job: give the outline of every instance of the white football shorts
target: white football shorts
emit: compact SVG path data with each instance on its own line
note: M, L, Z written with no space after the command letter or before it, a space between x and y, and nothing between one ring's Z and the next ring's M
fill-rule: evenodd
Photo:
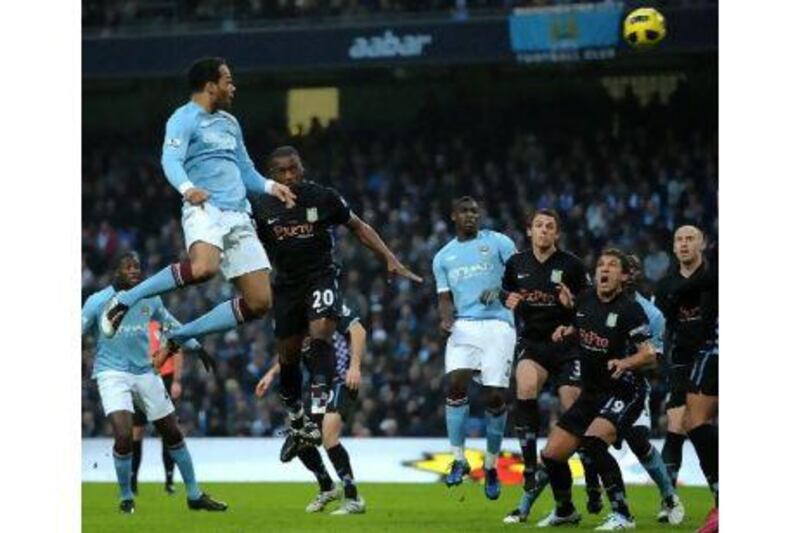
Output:
M207 202L197 206L184 202L182 213L182 224L187 252L193 243L200 241L213 245L222 251L221 273L229 280L254 271L271 268L269 260L262 244L259 240L252 219L248 213L235 211L221 210Z
M134 374L127 372L115 370L103 370L97 374L96 378L103 408L106 415L116 411L123 411L134 412L134 402L145 412L148 421L153 421L161 419L174 412L174 406L165 387L161 378L154 373Z
M455 320L452 332L448 339L445 354L445 373L461 369L471 369L480 373L476 380L484 386L507 388L509 384L516 340L516 331L510 324L501 320Z

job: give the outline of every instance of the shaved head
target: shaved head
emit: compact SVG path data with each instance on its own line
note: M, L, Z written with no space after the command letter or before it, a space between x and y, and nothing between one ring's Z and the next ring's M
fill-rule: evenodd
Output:
M679 235L687 235L691 234L695 235L698 239L704 240L704 235L703 231L696 226L692 225L682 225L676 230L675 235L676 240Z
M702 253L705 248L705 237L703 232L697 227L693 225L683 225L676 230L674 235L673 250L676 257L684 268L692 269L699 265L702 261Z

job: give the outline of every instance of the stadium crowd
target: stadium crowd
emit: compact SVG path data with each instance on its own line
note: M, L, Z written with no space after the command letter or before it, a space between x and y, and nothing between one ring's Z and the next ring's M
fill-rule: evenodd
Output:
M597 3L609 0L83 0L82 21L84 29L98 31L102 34L112 34L118 31L135 28L147 28L188 27L194 24L215 24L226 30L231 30L243 24L302 21L306 22L338 20L349 21L379 16L385 18L412 16L419 13L463 19L482 13L502 13L518 7L534 7L580 3ZM697 4L698 0L683 0L672 4Z
M317 124L301 137L290 138L276 130L244 130L252 157L260 162L270 148L289 141L300 149L311 178L336 188L412 270L426 277L422 287L402 281L387 285L377 260L340 227L337 246L346 298L358 310L369 333L359 405L343 434L354 436L444 436L443 347L439 339L431 258L453 235L449 218L450 200L457 195L472 194L484 206L483 226L507 233L520 249L528 246L524 217L538 207L556 207L563 219L561 245L592 265L597 252L609 243L638 252L644 263L647 286L654 284L671 266L671 231L682 221L694 221L715 236L717 220L717 142L714 124L697 127L681 117L691 112L655 102L645 109L624 102L606 119L587 122L558 111L559 128L552 128L540 114L540 126L525 123L500 135L492 123L465 129L448 108L426 109L402 131L349 129L334 121L327 128ZM83 298L108 284L111 259L123 249L140 251L145 276L185 254L179 216L179 198L161 174L158 148L135 137L92 136L88 131L84 139L83 170L82 284ZM221 361L217 374L206 374L197 360L185 363L182 397L176 403L181 422L189 436L269 436L284 427L284 415L276 389L259 401L253 389L276 353L271 325L265 319L205 340L206 349ZM231 286L218 277L209 283L170 294L165 299L166 306L181 320L197 316L231 294ZM83 436L109 435L95 384L90 381L93 341L86 339L83 351ZM656 377L653 381L654 436L664 431L665 383ZM558 401L551 393L540 404L545 420L556 421ZM482 410L476 397L469 432L476 437L483 431Z

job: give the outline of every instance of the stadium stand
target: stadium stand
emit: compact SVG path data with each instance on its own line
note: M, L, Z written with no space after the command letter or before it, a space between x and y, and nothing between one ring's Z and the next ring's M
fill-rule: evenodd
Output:
M437 249L453 236L449 222L449 200L457 194L473 194L485 208L483 225L510 235L520 248L525 246L524 217L537 207L556 207L564 220L562 245L591 264L600 248L611 243L640 253L649 285L657 281L671 265L670 231L683 221L693 221L708 229L714 241L717 224L717 124L694 117L679 89L667 103L656 99L643 107L630 96L618 102L607 101L610 113L587 128L579 107L538 108L535 120L525 120L526 113L503 114L464 125L455 104L431 101L420 114L394 129L346 127L335 121L325 128L318 124L301 136L289 137L277 125L245 129L251 155L260 163L269 148L285 143L296 144L305 158L311 179L336 187L412 269L426 277L421 288L402 282L386 285L381 266L343 230L339 235L338 250L347 297L359 310L369 333L369 350L364 362L360 407L346 429L345 435L442 436L445 428L442 396L443 354L438 337L431 260ZM127 247L140 251L146 276L184 252L177 194L161 175L158 145L134 133L100 134L85 130L83 164L82 290L84 297L107 284L110 257ZM188 434L194 436L270 436L284 426L283 409L275 392L258 401L252 391L276 351L270 324L260 320L234 332L208 338L205 347L221 361L218 374L207 375L196 362L187 364L178 414ZM171 294L164 301L180 320L195 315L230 295L231 287L218 278L208 284ZM92 340L85 340L83 352L83 436L109 435L95 387L90 383ZM654 437L663 435L664 384L653 380ZM551 395L539 404L547 420L555 421L557 402ZM479 436L483 430L482 415L470 421L470 435Z

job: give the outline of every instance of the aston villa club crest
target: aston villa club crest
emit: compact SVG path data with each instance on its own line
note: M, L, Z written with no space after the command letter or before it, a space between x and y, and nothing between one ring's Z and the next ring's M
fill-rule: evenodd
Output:
M563 275L563 271L558 269L552 269L550 279L552 283L557 284L561 283L562 281Z
M313 223L318 221L318 211L316 207L306 208L306 215L307 221Z
M618 315L615 313L609 313L606 322L606 326L610 328L614 328L615 327L617 323Z

